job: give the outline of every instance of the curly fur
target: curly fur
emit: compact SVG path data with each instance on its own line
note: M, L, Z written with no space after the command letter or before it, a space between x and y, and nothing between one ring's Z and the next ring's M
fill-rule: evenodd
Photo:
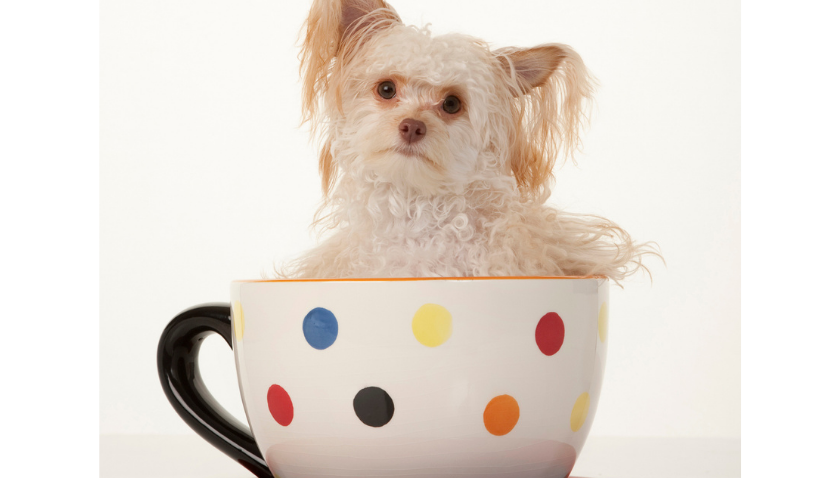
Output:
M316 0L306 23L302 51L303 119L312 123L314 136L322 142L320 168L325 199L314 224L326 232L334 232L322 244L276 271L279 276L304 278L478 276L569 276L604 275L619 281L642 267L641 256L657 253L650 243L636 244L625 231L607 219L564 212L545 205L553 179L552 172L557 157L571 157L580 144L579 133L586 122L594 82L578 54L567 45L555 44L492 51L484 41L458 34L432 36L428 29L403 25L393 7L380 0ZM424 139L409 147L402 143L397 127L404 118L414 118L428 126ZM444 97L453 94L462 99L462 111L452 116L439 108ZM376 86L385 79L396 83L398 94L392 101L376 95Z

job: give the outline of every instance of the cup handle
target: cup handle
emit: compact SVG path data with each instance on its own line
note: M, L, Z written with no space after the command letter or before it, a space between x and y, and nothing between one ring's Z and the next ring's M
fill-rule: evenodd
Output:
M198 355L202 341L212 333L218 333L232 347L231 311L229 304L207 304L188 309L172 319L163 332L158 345L157 358L158 374L164 391L171 405L185 422L204 439L239 463L259 478L273 478L250 430L228 413L212 396L201 378L198 363Z

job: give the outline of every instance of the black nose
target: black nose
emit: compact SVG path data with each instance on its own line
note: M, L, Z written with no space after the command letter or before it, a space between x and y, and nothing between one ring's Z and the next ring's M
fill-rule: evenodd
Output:
M423 122L409 118L404 120L400 123L399 128L402 138L409 144L420 140L426 135L426 126Z

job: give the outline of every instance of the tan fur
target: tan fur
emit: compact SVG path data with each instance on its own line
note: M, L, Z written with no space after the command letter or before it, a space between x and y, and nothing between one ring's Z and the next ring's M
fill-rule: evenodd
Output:
M512 152L511 168L524 195L532 197L541 197L551 185L556 158L560 155L574 159L574 152L580 147L580 129L588 123L588 113L595 83L578 54L568 45L552 44L526 49L507 48L495 51L510 88L516 97L511 114L519 120L511 138Z
M319 123L322 119L322 101L327 94L329 85L328 77L341 77L341 67L363 43L365 37L371 35L385 24L401 22L399 17L389 4L380 0L315 0L301 32L303 39L299 58L301 62L300 72L303 83L302 92L302 123L313 122L313 136L317 135ZM335 168L330 150L331 142L327 141L322 147L318 166L322 176L322 190L326 196L335 180ZM338 89L333 89L332 93L341 108L340 96Z

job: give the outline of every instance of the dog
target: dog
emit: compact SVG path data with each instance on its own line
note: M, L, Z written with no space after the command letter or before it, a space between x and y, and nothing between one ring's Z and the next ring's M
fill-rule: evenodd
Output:
M333 233L317 247L275 270L282 278L439 277L500 276L606 276L618 283L644 266L642 256L659 255L652 243L635 243L625 230L605 218L569 213L546 205L553 179L552 171L557 157L570 158L580 146L580 132L587 122L595 82L576 51L564 44L548 44L527 48L491 49L485 41L460 34L432 36L427 28L404 25L394 8L382 0L315 0L303 29L301 58L303 121L311 123L314 136L321 144L319 163L324 199L313 227Z

